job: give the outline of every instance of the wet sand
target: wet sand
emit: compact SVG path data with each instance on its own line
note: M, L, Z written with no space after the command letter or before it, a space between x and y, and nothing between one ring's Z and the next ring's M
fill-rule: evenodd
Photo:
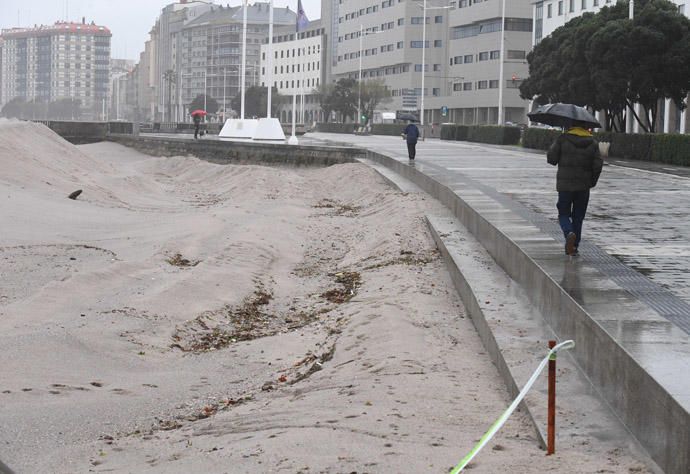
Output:
M208 164L191 157L154 158L111 143L74 147L40 125L2 121L0 125L0 279L0 459L21 472L447 472L469 449L510 402L498 373L488 358L440 260L423 219L424 213L444 211L425 196L395 192L370 168L359 164L303 169ZM600 453L592 440L563 440L559 455L548 457L538 448L529 420L517 413L473 464L474 472L646 472L645 468L623 452ZM84 191L75 201L66 197L76 189Z

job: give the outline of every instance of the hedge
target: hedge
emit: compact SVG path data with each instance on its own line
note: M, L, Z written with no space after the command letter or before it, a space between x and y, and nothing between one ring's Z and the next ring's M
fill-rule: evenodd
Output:
M441 130L441 139L448 140L457 140L504 145L515 145L519 143L521 132L520 128L516 127L494 126L471 126L465 125L443 124Z
M678 134L662 134L658 135L653 135L653 139L651 149L651 161L683 166L690 166L690 136Z
M336 133L353 134L355 125L354 123L317 123L317 131L327 133Z
M401 135L406 126L406 125L401 123L399 124L372 124L371 129L371 134L376 135L382 135L397 136Z
M522 147L541 150L547 150L555 140L562 132L558 130L545 129L541 128L530 127L523 132L522 141Z

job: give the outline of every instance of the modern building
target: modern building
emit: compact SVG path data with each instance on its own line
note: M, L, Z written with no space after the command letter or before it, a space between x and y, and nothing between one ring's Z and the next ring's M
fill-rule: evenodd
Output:
M588 12L597 13L601 8L615 4L618 0L538 0L533 2L533 16L534 26L533 45L537 44L544 38L548 36L555 30L574 18ZM685 133L690 130L690 126L688 122L690 118L685 110L682 111L669 99L660 103L660 114L658 118L659 123L657 129L662 130L666 133L674 132ZM679 13L690 16L690 12L686 7L687 0L669 0L678 5ZM639 132L639 125L629 120L628 125L629 131ZM622 0L627 4L629 0Z
M530 0L513 0L505 2L505 12L502 11L502 2L497 0L474 1L460 0L452 3L454 7L448 12L448 44L445 73L439 85L441 93L433 93L424 105L428 115L427 123L451 122L468 124L527 123L528 102L520 98L519 86L528 74L526 56L532 46L532 6Z
M48 103L61 99L69 98L80 101L83 117L100 118L109 93L110 55L111 33L108 28L91 23L87 24L84 19L81 23L59 22L52 25L29 28L15 28L2 30L2 58L0 103L6 103L15 98L20 98L26 101Z
M294 25L275 28L272 47L273 55L272 66L273 70L272 79L272 86L276 88L280 98L278 106L278 118L286 124L292 120L292 95L297 94L297 121L304 123L310 123L324 120L317 91L326 79L326 70L323 66L326 62L328 46L321 20L310 21L307 28L297 33ZM268 73L268 44L263 44L261 48L261 70L260 81L262 86L267 87Z
M469 124L498 124L500 103L503 122L525 123L528 103L519 97L519 84L527 73L526 55L532 44L532 0L512 0L506 3L506 31L502 32L502 2L490 0L427 1L426 16L421 2L398 0L373 1L369 0L323 0L322 18L332 17L324 23L326 36L333 39L328 51L330 55L326 76L330 83L342 77L358 78L367 79L382 79L391 92L392 100L379 106L382 111L419 110L424 106L424 123L437 123L451 121ZM501 54L503 34L505 51Z

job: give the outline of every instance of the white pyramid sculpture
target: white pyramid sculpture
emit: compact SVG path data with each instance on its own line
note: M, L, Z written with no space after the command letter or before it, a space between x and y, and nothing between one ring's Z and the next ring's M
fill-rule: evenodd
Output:
M255 119L228 119L225 123L219 134L219 139L251 139L253 138L259 121Z
M282 126L277 118L260 118L253 137L253 140L266 140L285 141L285 135Z

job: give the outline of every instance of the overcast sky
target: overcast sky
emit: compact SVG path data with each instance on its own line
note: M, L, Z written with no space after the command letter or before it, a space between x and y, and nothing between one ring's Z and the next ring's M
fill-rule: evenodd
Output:
M0 28L7 28L19 26L25 27L37 24L51 24L58 20L67 19L80 22L82 17L86 17L87 22L93 21L97 24L109 27L113 33L111 57L116 58L137 59L150 30L163 7L174 2L170 0L0 0ZM320 0L302 0L308 19L316 19L320 17ZM292 10L296 11L297 0L274 0L274 6L279 7L290 6ZM222 4L241 5L241 0L216 0L212 3Z

